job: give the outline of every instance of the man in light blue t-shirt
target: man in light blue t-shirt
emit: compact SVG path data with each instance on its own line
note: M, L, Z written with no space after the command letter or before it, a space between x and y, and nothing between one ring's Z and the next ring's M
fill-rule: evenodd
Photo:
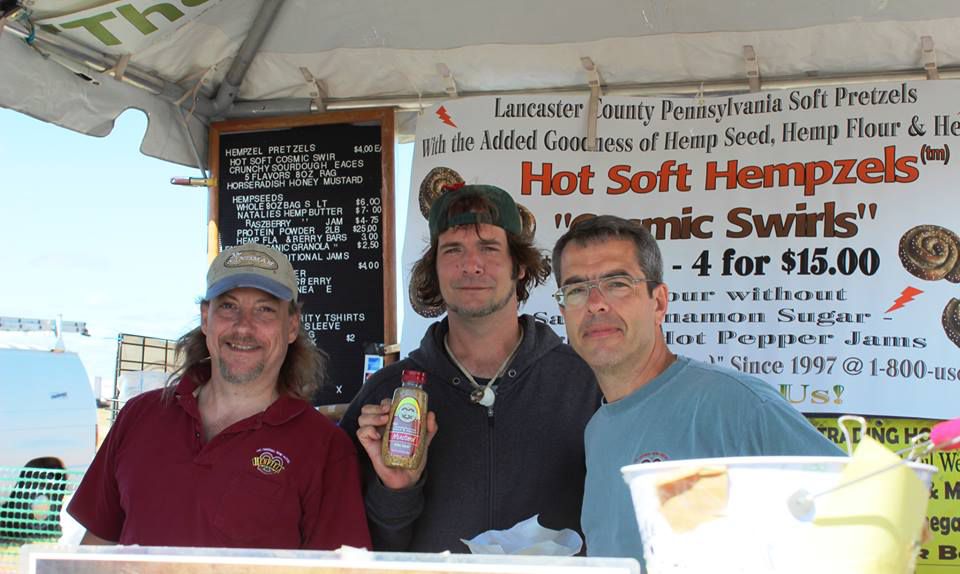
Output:
M668 290L662 278L662 258L654 237L643 226L615 216L601 216L578 223L559 239L553 251L554 273L560 288L555 295L564 318L569 342L594 370L605 400L584 431L587 473L581 523L586 539L587 554L593 556L634 557L643 562L643 548L628 488L621 476L620 467L636 463L714 457L765 455L841 455L845 454L825 438L770 385L754 377L675 355L667 347L661 327L667 310Z

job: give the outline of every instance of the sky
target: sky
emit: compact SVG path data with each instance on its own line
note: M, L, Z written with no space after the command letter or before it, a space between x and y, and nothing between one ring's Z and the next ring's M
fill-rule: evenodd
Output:
M0 237L3 247L0 251L0 317L85 321L90 335L64 334L65 349L79 354L93 385L100 376L102 397L112 396L118 332L173 340L199 324L198 298L204 293L207 264L206 244L207 188L170 185L171 176L201 176L197 169L143 156L138 149L148 121L142 112L129 110L118 118L110 136L99 138L76 133L7 109L0 109ZM53 333L0 331L0 347L51 349L57 341ZM412 145L399 146L396 158L398 222L404 222Z

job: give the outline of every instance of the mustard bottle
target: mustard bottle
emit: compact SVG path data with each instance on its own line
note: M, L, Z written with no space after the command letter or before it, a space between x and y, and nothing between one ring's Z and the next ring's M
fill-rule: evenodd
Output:
M419 467L425 452L427 403L427 393L422 389L427 377L423 371L403 370L401 378L401 386L396 389L393 396L389 419L381 448L382 460L387 467L411 469Z

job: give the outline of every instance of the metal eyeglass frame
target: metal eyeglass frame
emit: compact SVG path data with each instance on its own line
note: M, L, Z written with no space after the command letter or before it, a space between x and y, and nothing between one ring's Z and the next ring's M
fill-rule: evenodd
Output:
M661 282L644 278L635 278L627 274L620 274L599 278L594 280L582 281L561 286L551 295L562 308L568 306L565 302L566 298L565 290L574 287L586 287L586 297L583 303L585 303L589 298L590 291L595 288L600 292L602 296L606 299L608 295L604 288L600 286L601 283L613 280L627 280L635 286L641 283L652 283L656 285L662 284ZM577 308L580 304L572 306Z

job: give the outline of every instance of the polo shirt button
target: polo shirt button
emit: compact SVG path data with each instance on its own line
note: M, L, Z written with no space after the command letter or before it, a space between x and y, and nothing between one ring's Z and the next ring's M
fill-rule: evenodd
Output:
M452 381L454 385L459 385L461 381L462 380L458 377L454 377Z

